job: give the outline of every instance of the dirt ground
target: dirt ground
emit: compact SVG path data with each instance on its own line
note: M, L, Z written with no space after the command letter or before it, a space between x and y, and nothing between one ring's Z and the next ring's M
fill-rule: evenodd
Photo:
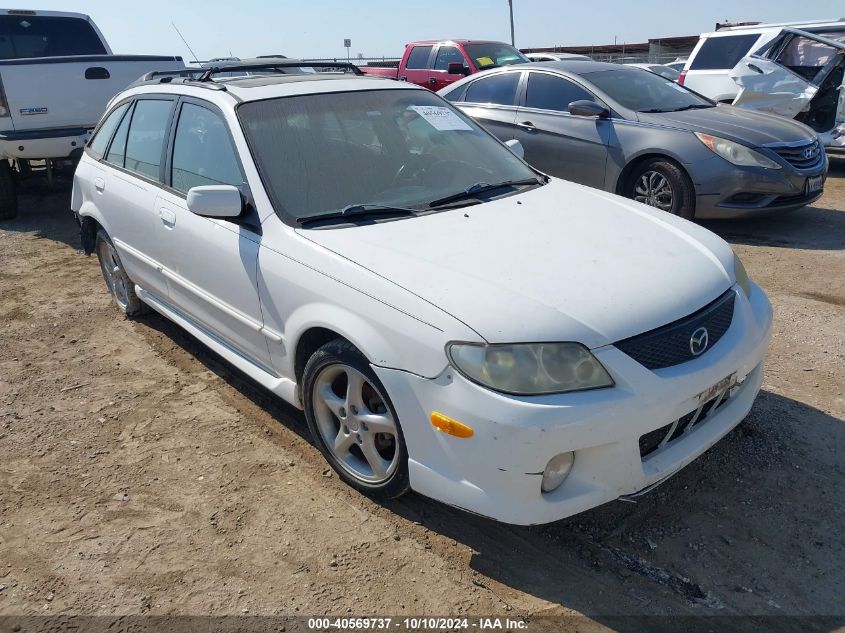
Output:
M824 631L845 624L845 192L845 161L834 160L824 197L809 209L761 220L707 224L735 245L752 277L768 291L775 310L775 331L762 392L748 419L708 453L638 503L615 502L553 525L525 528L500 525L413 495L380 506L340 483L308 440L302 414L262 391L161 316L124 320L111 306L95 259L80 254L67 185L51 193L33 187L23 194L20 218L0 224L0 617L0 630L16 617L54 614L241 615L493 615L539 622L546 616L579 615L554 624L566 630L636 629L623 615L688 616L771 616L769 630L793 630L794 617L830 616L813 622Z

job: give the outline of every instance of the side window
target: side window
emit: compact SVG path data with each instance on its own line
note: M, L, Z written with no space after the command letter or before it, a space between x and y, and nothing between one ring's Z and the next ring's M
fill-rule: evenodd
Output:
M438 51L435 63L434 70L447 71L450 63L460 63L466 66L466 62L463 56L456 47L448 46L441 46Z
M796 35L790 37L787 43L777 57L775 61L800 75L809 81L813 80L818 72L837 54L838 50L834 47L810 38Z
M117 107L102 124L99 129L89 143L88 146L92 154L98 158L102 157L111 138L115 130L121 121L124 114L129 106L129 101Z
M126 145L125 168L129 170L158 181L163 146L172 107L174 101L166 100L142 99L137 102L133 113Z
M475 80L469 86L466 92L465 101L473 103L485 103L505 105L515 105L517 88L521 73L517 72L505 72Z
M173 188L186 194L192 187L198 186L226 184L240 186L244 181L228 132L227 126L220 116L208 109L191 103L184 103L181 109L174 139L171 177Z
M748 55L751 49L759 38L759 34L743 34L730 36L710 37L705 40L690 64L689 70L732 69L744 56Z
M587 100L594 101L593 96L575 83L563 78L544 73L532 72L529 76L526 97L526 107L565 112L572 101Z
M110 163L120 167L124 167L125 152L126 142L128 134L129 125L132 117L132 108L131 106L123 118L116 132L105 160Z
M406 69L426 69L428 65L428 60L433 47L431 46L415 46L409 55L406 65Z

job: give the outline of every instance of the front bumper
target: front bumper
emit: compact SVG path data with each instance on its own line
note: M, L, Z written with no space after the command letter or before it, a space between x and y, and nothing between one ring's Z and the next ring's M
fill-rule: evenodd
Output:
M468 381L449 367L436 379L425 379L397 370L374 368L390 395L402 425L408 449L411 487L417 492L455 506L508 523L528 525L558 520L651 486L671 476L713 445L747 415L759 390L771 329L771 307L763 291L753 283L750 302L739 289L732 326L712 348L696 360L652 372L610 344L593 351L615 379L615 388L551 396L517 397L494 393ZM641 457L638 438L696 409L698 394L732 374L745 379L730 400L688 433L645 458ZM575 451L575 463L569 476L557 491L541 493L541 475L550 458L564 451ZM435 430L427 420L435 410L471 426L476 433L470 439L459 439Z
M695 219L720 219L761 216L775 212L794 210L812 203L823 195L823 189L812 192L807 190L808 180L819 176L826 177L828 162L826 157L814 169L802 170L786 166L778 170L734 166L717 156L687 166L694 183L696 192Z

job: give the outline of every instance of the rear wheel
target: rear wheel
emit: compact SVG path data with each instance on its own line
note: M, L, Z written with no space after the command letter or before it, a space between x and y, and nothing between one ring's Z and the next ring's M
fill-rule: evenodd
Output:
M101 229L97 233L95 247L104 279L111 295L119 310L129 317L146 313L149 309L137 296L134 289L134 284L125 272L118 254L112 242L106 232Z
M388 499L400 496L409 490L407 454L403 436L396 413L383 387L364 356L349 342L337 339L322 346L307 362L303 377L303 396L307 422L314 441L328 462L345 482L364 493L379 498Z
M4 159L0 159L0 220L11 219L17 216L18 212L17 189L14 173L8 160Z
M635 167L628 178L625 195L633 200L649 205L690 220L694 218L695 204L695 198L693 186L686 173L676 164L666 159L654 158L646 161Z

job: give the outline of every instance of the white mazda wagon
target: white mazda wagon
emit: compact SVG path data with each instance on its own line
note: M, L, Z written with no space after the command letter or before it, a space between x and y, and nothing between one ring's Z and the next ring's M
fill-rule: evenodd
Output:
M393 498L411 490L472 512L519 525L550 522L659 484L707 450L744 418L760 389L771 326L770 302L723 240L693 223L623 198L546 176L522 162L518 144L503 144L442 98L412 84L358 76L359 70L292 74L280 61L271 68L245 65L246 77L222 77L211 68L199 76L153 75L113 99L76 170L72 199L86 253L97 253L108 289L121 312L131 317L151 308L172 320L277 396L303 410L315 444L345 482L374 497Z

